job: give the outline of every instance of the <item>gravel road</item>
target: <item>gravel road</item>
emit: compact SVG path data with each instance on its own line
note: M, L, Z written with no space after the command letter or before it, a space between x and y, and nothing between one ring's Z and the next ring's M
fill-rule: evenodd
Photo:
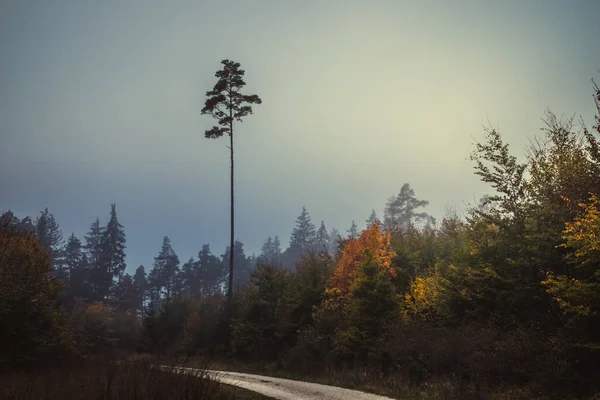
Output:
M392 398L337 387L286 379L249 374L223 371L209 371L209 375L223 383L236 386L266 395L275 399L286 400L301 400L308 399L331 400L394 400Z
M307 399L326 400L395 400L388 397L342 388L313 383L244 373L212 370L206 371L198 369L186 367L177 367L161 365L157 367L163 370L169 370L177 373L197 375L195 374L207 375L225 384L235 386L259 393L274 399L285 400L303 400Z

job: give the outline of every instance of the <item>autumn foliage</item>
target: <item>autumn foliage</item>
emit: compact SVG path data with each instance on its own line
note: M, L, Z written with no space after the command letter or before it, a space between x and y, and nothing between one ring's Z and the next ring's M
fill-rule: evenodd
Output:
M395 272L392 268L392 260L395 254L390 245L391 236L389 232L383 234L380 224L376 222L369 227L356 239L350 239L344 248L341 257L329 282L327 287L326 294L334 296L343 296L349 293L352 286L357 276L357 272L361 266L368 261L375 263L383 274L391 278L395 276Z

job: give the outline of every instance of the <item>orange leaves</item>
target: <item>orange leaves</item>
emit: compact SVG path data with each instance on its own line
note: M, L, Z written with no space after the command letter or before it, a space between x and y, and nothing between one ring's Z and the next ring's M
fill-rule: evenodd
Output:
M380 269L386 273L389 277L395 276L395 272L391 266L391 261L395 254L390 247L390 233L382 234L380 223L375 223L363 232L360 237L356 239L350 239L344 248L343 253L338 263L335 271L328 284L326 292L333 295L340 296L348 294L353 282L356 277L356 273L360 266L368 260L372 260L376 262Z

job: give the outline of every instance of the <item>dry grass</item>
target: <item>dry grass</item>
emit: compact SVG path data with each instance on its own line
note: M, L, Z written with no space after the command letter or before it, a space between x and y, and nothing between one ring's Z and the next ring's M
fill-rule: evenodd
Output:
M201 373L194 376L167 372L152 367L149 360L129 360L124 362L91 362L74 364L38 372L16 372L0 375L0 399L45 400L67 400L71 399L90 400L152 400L167 399L171 400L230 399L266 399L266 397L220 384Z

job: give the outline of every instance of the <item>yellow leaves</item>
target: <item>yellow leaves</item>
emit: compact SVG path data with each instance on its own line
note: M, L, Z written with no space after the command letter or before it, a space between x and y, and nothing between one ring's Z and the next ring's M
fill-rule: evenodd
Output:
M436 313L438 306L438 300L443 290L444 279L438 271L423 277L418 277L411 283L409 292L405 295L404 304L406 312L413 315L419 315L426 318L433 317Z
M344 249L335 271L328 284L326 292L331 295L338 296L347 295L356 277L356 273L360 266L367 260L372 259L385 274L390 277L395 276L395 272L392 268L391 263L395 254L390 247L390 242L391 236L389 232L385 234L382 233L380 224L375 223L363 232L358 239L350 239Z
M572 222L566 222L562 237L564 242L558 246L575 250L567 257L577 261L579 265L590 264L594 264L600 261L600 202L596 195L592 194L588 203L579 203L578 206L582 209L582 213L575 218Z
M549 273L546 280L541 283L545 286L547 292L552 296L559 306L563 314L573 317L586 317L598 311L594 305L597 301L597 297L600 286L599 284L586 282L573 278L564 276L555 276Z
M581 210L580 214L571 222L566 222L562 235L563 242L558 246L571 250L567 256L575 265L576 269L572 272L575 277L549 275L542 283L546 288L547 293L551 295L560 307L563 314L578 318L587 317L598 312L598 293L600 293L600 285L597 281L600 276L600 201L596 195L591 194L588 203L579 203L578 206Z

